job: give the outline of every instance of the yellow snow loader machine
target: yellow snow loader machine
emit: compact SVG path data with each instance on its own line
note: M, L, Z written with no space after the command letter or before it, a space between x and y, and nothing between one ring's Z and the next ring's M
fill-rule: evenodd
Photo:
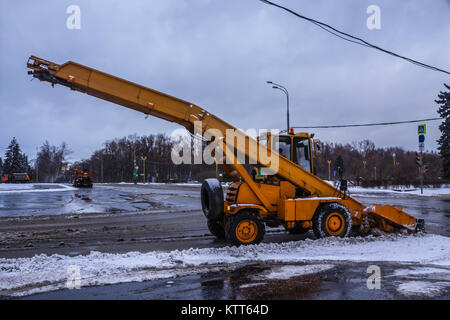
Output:
M199 133L206 136L207 132L215 132L214 158L234 181L224 193L221 183L216 179L206 179L201 186L201 202L210 232L218 238L224 238L234 245L249 244L257 244L263 240L266 225L272 227L281 226L293 233L304 232L312 229L316 237L347 237L352 230L366 235L373 228L387 232L391 232L402 229L408 232L415 232L424 228L424 221L407 214L402 208L389 205L364 205L348 195L345 180L337 188L313 174L312 147L311 136L307 133L268 134L257 139L253 138L202 108L194 104L71 61L60 65L31 55L27 63L28 73L39 80L49 82L53 86L58 84L69 88L157 118L180 124L193 134ZM252 164L253 168L250 172L245 169L245 164Z

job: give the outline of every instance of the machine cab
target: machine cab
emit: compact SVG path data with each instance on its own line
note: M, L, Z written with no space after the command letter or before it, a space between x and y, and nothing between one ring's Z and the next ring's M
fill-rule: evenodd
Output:
M267 145L268 147L277 152L282 156L295 163L307 171L313 173L314 171L312 157L312 153L311 142L312 136L307 133L294 133L292 128L290 134L283 134L275 135L269 132L266 133Z

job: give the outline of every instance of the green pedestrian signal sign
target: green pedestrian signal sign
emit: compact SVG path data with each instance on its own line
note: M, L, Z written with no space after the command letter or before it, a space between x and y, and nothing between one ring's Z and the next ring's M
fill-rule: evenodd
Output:
M421 124L417 126L417 131L418 135L422 135L426 134L426 126L425 124Z

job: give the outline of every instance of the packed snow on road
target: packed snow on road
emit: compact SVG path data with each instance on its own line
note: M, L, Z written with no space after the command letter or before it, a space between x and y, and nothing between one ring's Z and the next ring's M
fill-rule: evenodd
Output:
M42 254L30 258L0 259L0 295L19 296L65 288L71 274L68 270L79 269L80 285L84 287L109 284L170 278L213 271L228 270L256 262L272 262L277 264L276 268L265 276L269 279L279 278L283 279L304 274L316 273L331 269L340 262L397 262L400 266L397 276L402 274L415 273L414 269L410 269L411 264L425 266L417 270L417 274L443 273L448 275L450 271L450 237L428 234L418 234L416 235L390 235L349 238L330 238L280 243L265 243L249 246L177 250L168 252L156 251L146 253L134 252L119 254L93 252L85 256L65 256L56 254L49 256ZM408 281L397 289L405 294L414 294L423 283L412 283ZM438 285L441 289L449 288L450 282L443 282L439 284L431 283L430 292L436 292Z

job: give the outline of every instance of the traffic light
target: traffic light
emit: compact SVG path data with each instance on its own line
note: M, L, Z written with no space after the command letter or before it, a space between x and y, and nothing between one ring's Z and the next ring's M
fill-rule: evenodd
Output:
M421 157L419 153L416 153L416 164L419 168L421 165Z
M428 167L426 164L423 169L423 173L428 173Z

